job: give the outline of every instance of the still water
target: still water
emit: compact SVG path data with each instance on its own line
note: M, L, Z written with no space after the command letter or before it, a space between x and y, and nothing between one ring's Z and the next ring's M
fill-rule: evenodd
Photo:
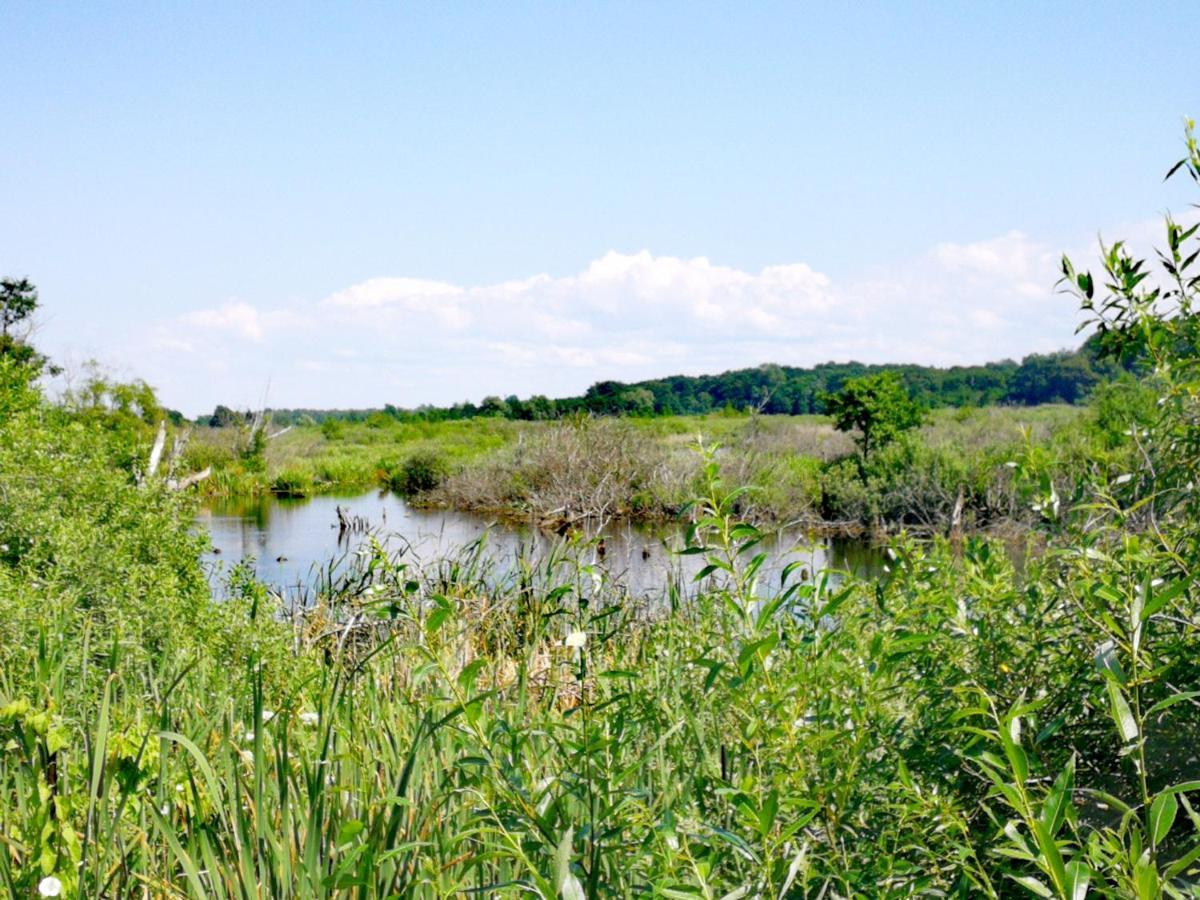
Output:
M559 539L528 524L449 510L430 510L411 507L400 497L384 490L347 497L321 496L300 499L269 496L216 501L200 512L198 522L211 536L212 550L203 556L216 587L233 563L251 559L258 578L280 591L300 593L312 587L318 572L335 560L346 566L355 550L368 538L365 533L339 530L337 510L369 522L371 534L393 550L403 550L417 560L430 561L484 538L487 552L500 564L523 551L543 552ZM660 595L670 574L687 579L705 565L702 556L675 553L683 544L683 527L677 525L617 523L603 528L603 556L594 549L588 552L635 596ZM782 567L799 560L811 575L827 569L870 577L882 568L881 552L864 541L817 537L798 530L786 529L772 534L761 546L768 554L761 581L777 584Z

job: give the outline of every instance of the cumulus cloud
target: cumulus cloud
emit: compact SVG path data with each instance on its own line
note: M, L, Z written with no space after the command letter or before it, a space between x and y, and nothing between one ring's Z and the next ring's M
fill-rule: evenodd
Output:
M236 386L210 383L188 392L197 408L241 399L229 391L244 390L248 402L270 378L274 405L350 405L444 403L491 394L573 393L602 378L629 380L678 373L702 373L769 362L797 365L853 359L868 362L974 363L1073 346L1077 313L1070 299L1055 294L1058 250L1017 231L986 240L939 244L913 260L837 280L800 261L750 271L708 260L610 251L568 276L536 275L493 284L471 286L404 276L379 277L348 286L325 297L261 308L233 299L158 327L159 344L168 349L171 334L211 361L224 359L243 376ZM256 345L252 358L237 351L238 342ZM156 377L169 388L177 373Z
M231 300L216 308L195 311L184 315L182 319L183 324L196 328L228 332L242 338L258 342L263 340L264 331L259 311L249 304Z

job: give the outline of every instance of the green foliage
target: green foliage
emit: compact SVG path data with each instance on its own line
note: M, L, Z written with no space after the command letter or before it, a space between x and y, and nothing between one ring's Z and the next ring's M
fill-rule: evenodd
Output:
M38 295L35 286L27 279L5 278L0 280L0 359L7 359L38 374L48 367L48 359L33 348L28 339L33 327L32 316L38 305ZM49 365L49 372L56 374L61 370Z
M321 434L326 440L333 441L343 440L345 433L345 426L340 420L331 418L325 420L320 427Z
M263 425L258 424L251 426L239 455L240 461L245 471L256 474L265 472L267 467L266 454L268 439Z
M38 306L38 296L35 286L27 279L18 279L6 278L0 280L0 334L7 336L15 334L28 320Z
M425 406L410 410L387 406L383 414L402 422L442 422L487 417L504 417L519 421L539 421L581 414L647 416L705 415L716 410L740 411L753 410L772 415L804 415L822 412L822 396L839 391L849 380L889 373L898 376L911 396L928 408L971 406L1070 404L1083 403L1096 386L1140 365L1135 357L1120 363L1104 357L1094 334L1078 350L1026 356L1020 363L1005 360L982 365L942 368L914 365L868 365L855 362L822 364L808 369L770 364L713 375L668 377L629 384L611 380L596 382L583 395L552 400L540 394L527 399L486 397L479 404L465 402L446 407ZM327 410L284 409L271 411L277 423L294 424L306 419L359 423L381 414L375 410L353 409Z
M405 496L414 496L433 490L442 484L449 473L449 469L444 459L430 452L417 452L403 461L397 470L390 474L388 483L392 489Z
M314 486L314 482L312 474L308 469L297 466L282 469L271 481L271 492L283 496L302 497L312 493Z
M910 398L899 377L892 372L848 380L839 392L823 397L825 410L840 431L857 431L856 442L863 460L869 460L873 451L886 446L922 423L925 416L924 408Z

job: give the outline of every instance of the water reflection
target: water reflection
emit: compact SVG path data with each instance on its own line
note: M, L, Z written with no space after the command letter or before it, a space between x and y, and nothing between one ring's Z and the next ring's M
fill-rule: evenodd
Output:
M351 497L325 496L301 499L268 496L215 502L200 513L198 523L210 533L213 551L204 555L216 587L231 565L252 557L257 577L279 590L298 593L312 587L318 571L356 549L368 537L364 532L339 530L337 509L370 522L371 533L394 549L407 548L417 559L430 560L450 553L485 536L487 552L500 562L524 550L545 553L558 538L526 524L449 510L425 510L412 507L390 492L372 492ZM659 595L672 575L684 584L705 564L701 556L681 556L673 551L683 545L682 526L623 523L606 526L588 552L635 596ZM760 574L763 585L777 585L783 566L798 560L809 576L826 569L852 572L866 578L878 572L882 564L880 551L863 541L819 538L794 529L775 533L760 546L769 554Z

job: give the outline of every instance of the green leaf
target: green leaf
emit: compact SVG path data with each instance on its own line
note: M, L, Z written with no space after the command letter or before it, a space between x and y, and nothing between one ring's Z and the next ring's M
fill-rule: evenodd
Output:
M1087 865L1078 860L1074 860L1066 865L1068 897L1072 900L1085 900L1093 873Z
M1055 894L1043 882L1036 878L1031 876L1019 876L1010 874L1009 877L1030 891L1039 896L1047 898L1053 898Z
M1147 712L1147 716L1153 716L1178 703L1194 699L1200 696L1200 691L1189 691L1177 693L1153 705Z
M1174 792L1166 792L1158 795L1151 804L1149 819L1149 831L1153 845L1157 846L1166 837L1175 821L1179 805Z
M1117 726L1123 742L1128 743L1137 739L1140 732L1136 721L1119 685L1115 681L1109 680L1107 684L1110 701L1112 718Z
M340 847L347 845L355 839L365 828L364 824L360 821L355 819L350 819L343 823L338 832L336 844Z
M1141 622L1145 621L1183 593L1187 585L1186 581L1180 580L1154 591L1147 599L1141 611Z
M466 665L459 674L457 680L460 687L464 693L469 695L472 691L474 683L477 677L479 672L483 667L485 663L485 659L479 658Z
M1139 900L1160 900L1160 889L1157 871L1149 860L1148 855L1144 855L1137 860L1134 867L1134 882Z
M1066 812L1070 805L1074 785L1075 767L1075 760L1073 756L1063 771L1056 780L1045 800L1042 811L1042 821L1051 836L1055 836L1061 828L1065 818Z

